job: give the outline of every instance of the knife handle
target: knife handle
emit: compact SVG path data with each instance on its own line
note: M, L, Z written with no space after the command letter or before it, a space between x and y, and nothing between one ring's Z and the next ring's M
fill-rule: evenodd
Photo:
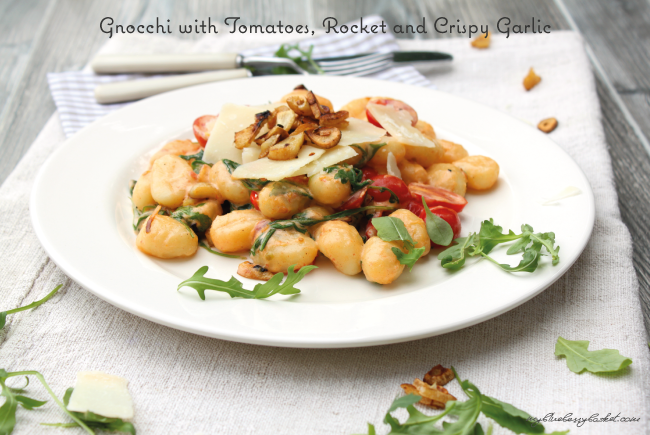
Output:
M99 104L106 104L130 101L152 96L161 93L181 88L210 82L240 78L251 77L252 75L249 70L242 68L232 70L190 74L154 79L148 79L132 80L100 85L95 88L95 98Z
M96 74L134 73L190 72L223 69L234 69L240 66L241 58L237 53L222 53L202 54L158 54L136 55L100 55L95 57L90 65Z

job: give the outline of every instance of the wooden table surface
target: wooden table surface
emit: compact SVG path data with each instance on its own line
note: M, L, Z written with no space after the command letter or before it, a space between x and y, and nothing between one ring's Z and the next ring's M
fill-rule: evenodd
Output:
M650 176L650 9L649 0L460 0L453 2L442 0L219 0L160 1L148 0L0 0L0 182L4 181L24 154L55 109L46 81L46 73L81 69L106 40L107 36L99 31L100 20L108 16L125 25L155 23L156 17L171 18L176 22L191 22L209 17L220 22L227 16L240 16L243 24L273 23L279 21L308 24L312 28L320 28L323 17L334 16L342 23L370 14L381 14L389 24L419 22L423 15L432 22L436 17L443 16L466 23L488 23L493 29L498 19L507 15L516 23L527 23L534 17L551 26L551 30L573 29L581 32L587 42L596 75L604 128L613 166L622 216L634 239L634 262L638 277L646 329L650 330ZM439 38L452 36L430 32L420 37Z

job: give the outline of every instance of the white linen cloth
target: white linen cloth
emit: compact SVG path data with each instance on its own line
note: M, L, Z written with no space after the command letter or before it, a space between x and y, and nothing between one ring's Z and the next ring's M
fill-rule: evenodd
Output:
M384 433L383 416L393 399L402 394L399 385L420 377L435 364L454 365L463 379L469 379L486 394L518 407L539 418L545 415L587 417L597 413L641 418L636 423L586 423L578 429L573 423L546 423L547 432L570 429L572 434L645 434L650 416L649 358L633 266L631 238L620 217L609 155L606 148L594 80L581 38L572 32L554 32L549 35L523 35L507 39L496 37L488 50L471 49L468 39L398 41L402 50L441 50L455 55L451 68L428 75L440 90L476 100L533 123L553 115L560 125L550 136L576 160L589 179L596 198L596 223L590 243L574 266L550 288L527 303L492 320L453 333L407 343L355 349L326 350L286 349L234 343L198 336L154 324L109 305L73 283L48 259L31 229L27 206L32 182L41 164L65 139L57 114L52 117L20 164L0 189L0 282L3 309L18 307L41 297L60 282L66 284L57 296L37 309L8 316L8 325L0 334L0 367L10 370L40 370L58 395L73 385L77 371L100 370L127 378L135 407L134 423L140 434L339 434L366 433L366 422L373 422ZM592 340L590 349L615 348L634 361L621 375L576 374L568 370L565 360L553 356L556 338ZM40 427L37 423L68 421L51 401L39 411L19 410L15 434L55 433L57 429ZM272 41L232 36L201 41L218 49L241 50ZM70 202L70 219L82 219L93 212L84 211L82 201L75 202L74 192L62 192L61 199ZM543 79L539 86L527 93L520 83L531 65ZM412 307L418 315L436 315L434 300L422 307ZM34 381L28 388L29 396L46 399L46 392ZM449 390L461 400L466 400L453 381ZM510 433L496 425L494 433ZM165 39L166 48L177 42Z

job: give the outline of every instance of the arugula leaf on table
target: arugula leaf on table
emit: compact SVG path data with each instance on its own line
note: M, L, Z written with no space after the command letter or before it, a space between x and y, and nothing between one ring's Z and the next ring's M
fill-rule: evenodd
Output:
M302 50L297 42L295 45L286 44L282 44L278 50L274 54L275 57L286 58L293 60L297 65L306 70L314 70L319 74L324 74L324 72L313 59L312 56L314 45L310 45L309 50ZM288 67L281 66L272 68L272 74L280 75L283 74L298 74L298 72ZM298 52L298 56L291 56L292 51Z
M233 276L229 281L223 281L218 279L208 278L204 276L208 270L208 266L203 266L190 278L180 283L177 289L178 290L185 286L194 288L198 292L200 299L205 300L205 291L209 290L225 292L233 298L239 297L247 299L264 299L278 293L288 295L299 293L301 291L294 287L306 274L317 267L315 266L304 266L298 272L294 272L295 265L291 265L288 270L288 276L282 284L283 273L277 273L268 282L261 284L256 284L253 290L247 290L243 288L243 284Z
M385 241L402 241L407 252L405 253L400 249L392 246L391 250L396 256L400 263L408 266L411 271L415 263L422 255L425 249L424 247L416 248L415 243L401 220L397 218L389 216L372 218L372 225L376 228L378 237Z
M44 297L25 306L12 309L5 311L0 312L0 330L2 330L6 323L6 315L35 308L41 305L53 297L63 285L62 283L56 287Z
M124 432L136 435L136 430L132 423L126 422L119 418L112 418L106 417L87 411L83 413L67 410L70 398L73 392L74 388L68 388L63 399L63 403L67 412L77 418L90 428L98 430L113 432ZM40 423L45 426L67 428L76 427L80 427L80 423L74 422L72 423ZM93 430L91 433L95 433Z
M367 148L363 145L355 144L349 145L352 147L357 149L361 156L361 158L354 166L358 168L364 167L375 155L380 148L386 145L386 143L381 143L377 144L367 144L371 148Z
M555 348L555 356L565 356L568 368L575 373L580 374L586 370L592 373L611 372L618 371L632 364L632 359L621 355L618 350L610 349L605 349L594 351L588 351L589 341L583 340L579 340L575 341L567 340L562 337L558 337Z
M48 402L29 398L15 393L20 392L27 386L20 388L11 388L6 385L6 379L17 376L25 376L28 381L28 376L35 376L44 387L48 393L59 407L74 420L76 425L85 429L88 434L95 434L87 425L71 412L67 410L66 406L61 402L51 389L45 380L42 374L36 371L24 371L8 372L4 369L0 369L0 386L2 390L0 396L5 396L5 402L0 408L0 435L8 435L12 433L16 424L16 413L19 402L22 407L28 410L32 410L43 405Z
M443 412L434 416L426 415L418 410L413 406L422 398L417 395L411 394L395 399L386 414L383 422L391 427L390 435L484 435L483 427L477 422L480 412L501 426L518 434L543 434L545 429L541 423L530 420L531 416L527 413L511 405L488 396L482 394L474 384L467 380L461 380L453 367L452 368L455 378L468 397L467 401L448 401ZM399 408L407 410L409 417L402 423L391 414ZM456 416L455 422L442 421L442 429L433 425L447 415ZM375 425L368 423L368 435L372 435L376 433ZM493 427L490 421L486 434L491 435ZM554 432L550 435L565 435L568 431L563 432Z
M197 174L199 174L203 165L207 165L212 168L212 164L203 161L204 150L200 150L198 153L191 155L179 155L179 157L183 159L188 161L192 160L191 165L193 171Z
M443 246L447 246L453 241L453 231L449 223L440 217L431 212L429 207L426 203L424 197L422 197L422 201L426 215L425 223L428 235L433 243Z

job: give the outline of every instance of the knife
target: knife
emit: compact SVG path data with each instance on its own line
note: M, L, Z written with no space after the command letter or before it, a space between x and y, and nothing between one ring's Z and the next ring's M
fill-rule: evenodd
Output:
M298 66L290 59L276 57L244 56L234 53L218 53L210 54L199 53L195 54L159 54L137 55L97 55L90 64L96 74L141 73L160 73L193 72L250 67L261 69L282 66L287 66L303 74L309 73ZM397 51L392 53L392 62L414 62L451 60L452 56L446 53L434 52L403 52ZM361 58L377 53L366 53L355 55L314 59L318 62L328 63Z

